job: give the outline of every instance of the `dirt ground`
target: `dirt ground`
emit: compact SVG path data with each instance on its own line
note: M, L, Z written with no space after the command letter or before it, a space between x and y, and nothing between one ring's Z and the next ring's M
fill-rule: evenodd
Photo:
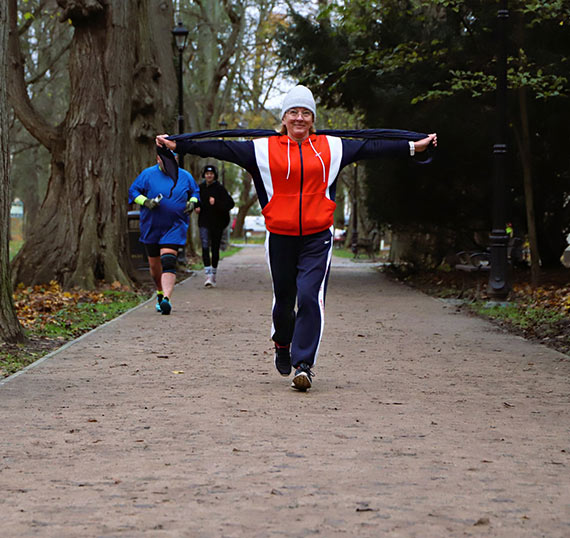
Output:
M377 536L404 537L485 536L498 537L570 537L570 357L503 332L484 321L461 314L452 306L390 281L367 265L334 258L327 300L327 320L312 390L299 394L274 369L270 338L271 288L262 247L250 247L222 262L217 289L203 289L201 277L192 277L175 289L172 316L157 315L150 302L74 342L34 367L0 383L0 507L2 536L232 537Z

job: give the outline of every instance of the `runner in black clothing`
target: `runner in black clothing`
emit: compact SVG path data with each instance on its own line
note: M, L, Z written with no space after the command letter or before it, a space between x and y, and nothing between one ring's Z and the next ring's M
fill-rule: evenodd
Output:
M218 175L216 167L212 165L206 165L202 172L202 177L206 180L200 184L200 201L197 205L195 210L199 217L198 222L202 247L202 255L206 278L204 286L209 287L215 287L221 240L224 229L228 226L230 219L229 212L234 206L234 201L222 184L217 181Z

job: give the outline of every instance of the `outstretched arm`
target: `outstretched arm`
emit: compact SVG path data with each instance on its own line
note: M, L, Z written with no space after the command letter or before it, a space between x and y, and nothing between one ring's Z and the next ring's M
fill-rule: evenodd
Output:
M415 153L420 153L426 150L431 143L432 143L434 147L437 147L437 133L432 133L434 134L430 134L425 138L414 142Z

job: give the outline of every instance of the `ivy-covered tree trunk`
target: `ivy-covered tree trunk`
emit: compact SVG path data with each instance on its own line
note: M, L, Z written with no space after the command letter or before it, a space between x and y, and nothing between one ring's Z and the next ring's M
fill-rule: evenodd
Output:
M12 289L10 279L9 254L9 225L10 205L9 164L8 136L7 99L6 77L7 43L8 32L7 23L7 6L1 2L0 7L0 340L7 342L20 342L24 340L24 335L15 313L12 297Z
M138 120L153 113L152 94L161 75L160 69L152 67L153 55L150 44L167 41L169 51L171 35L153 36L148 28L156 28L156 15L149 10L164 3L157 0L126 2L122 0L58 0L62 21L69 20L75 29L69 55L70 97L68 112L63 122L56 127L47 124L29 100L25 91L24 68L19 51L16 22L16 0L10 0L11 43L10 48L13 63L10 75L14 107L21 122L51 152L51 174L46 195L33 230L14 262L12 279L30 284L41 283L54 279L66 287L94 288L98 281L130 283L131 266L127 251L127 187L139 171L134 169L133 162L142 167L144 148L149 152L145 167L153 164L154 152L149 141L151 131L159 131L152 122ZM134 130L138 141L142 140L143 151L134 152L132 116L137 120ZM147 84L146 88L135 92L135 82L141 78ZM133 31L133 21L140 21L139 31ZM166 15L171 15L171 9L166 5ZM147 41L149 46L136 46ZM133 160L133 153L140 156Z

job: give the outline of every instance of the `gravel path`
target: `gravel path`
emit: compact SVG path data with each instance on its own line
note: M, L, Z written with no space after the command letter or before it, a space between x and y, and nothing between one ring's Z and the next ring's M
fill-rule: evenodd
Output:
M217 289L203 289L201 276L190 278L175 289L172 316L157 315L152 302L95 331L18 376L0 384L0 536L235 537L371 536L438 538L447 536L570 537L570 357L504 333L484 321L457 313L454 307L387 280L369 266L335 258L327 300L327 323L312 390L298 394L274 371L270 329L271 288L262 248L248 247L221 263Z

